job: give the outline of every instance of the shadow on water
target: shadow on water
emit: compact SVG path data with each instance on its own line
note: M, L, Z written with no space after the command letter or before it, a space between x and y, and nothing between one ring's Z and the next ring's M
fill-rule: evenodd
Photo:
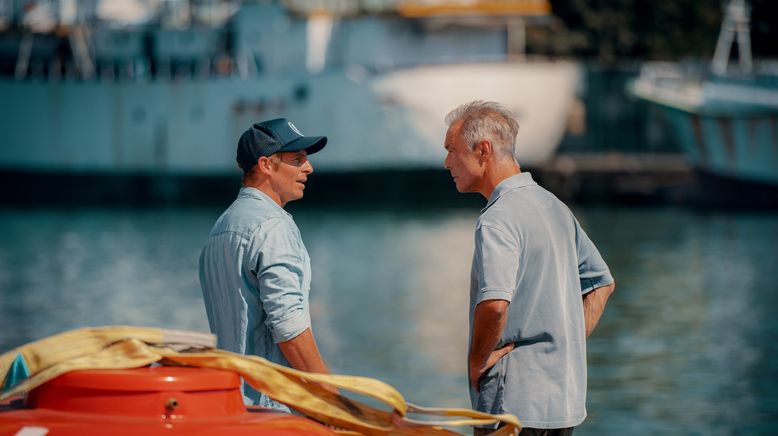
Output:
M230 176L60 173L20 171L0 171L0 203L8 206L33 208L46 207L226 207L234 198L241 185L239 173ZM642 207L684 206L702 210L778 210L778 188L754 183L737 182L703 173L688 174L675 181L657 181L665 177L678 177L660 172L640 175L627 170L611 172L607 171L565 176L550 167L523 169L532 173L533 179L566 202L584 205L626 205ZM481 209L485 202L479 194L458 194L448 170L422 169L403 170L373 170L343 173L314 173L307 182L304 201L290 203L289 208L326 208L411 210L445 208ZM654 187L642 186L639 181L653 180Z
M53 206L118 206L122 207L195 206L226 206L231 202L241 185L239 173L229 176L214 176L123 174L94 174L11 172L0 172L0 201L4 204L24 207ZM314 173L306 185L305 198L302 202L305 206L324 207L333 204L343 207L383 208L441 206L467 207L480 205L478 195L459 195L456 191L450 175L447 170L372 170L371 171L340 173Z

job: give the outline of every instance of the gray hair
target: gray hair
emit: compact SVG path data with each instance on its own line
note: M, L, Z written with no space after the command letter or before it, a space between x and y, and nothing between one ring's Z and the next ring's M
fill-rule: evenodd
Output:
M477 143L485 139L490 141L497 156L503 158L509 157L515 161L514 150L516 139L519 129L519 125L510 111L498 103L478 100L463 104L446 115L445 120L446 124L450 126L461 121L461 132L469 148L473 150Z

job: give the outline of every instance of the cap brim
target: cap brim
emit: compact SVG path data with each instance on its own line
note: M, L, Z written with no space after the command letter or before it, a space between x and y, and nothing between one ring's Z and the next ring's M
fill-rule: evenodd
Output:
M281 152L285 152L305 150L309 156L323 149L327 142L327 137L301 137L281 147L278 151Z

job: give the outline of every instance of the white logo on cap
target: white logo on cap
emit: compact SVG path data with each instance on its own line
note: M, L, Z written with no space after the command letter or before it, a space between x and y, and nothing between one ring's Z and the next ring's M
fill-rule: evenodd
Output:
M290 120L288 123L288 125L289 127L300 136L304 136L298 129Z

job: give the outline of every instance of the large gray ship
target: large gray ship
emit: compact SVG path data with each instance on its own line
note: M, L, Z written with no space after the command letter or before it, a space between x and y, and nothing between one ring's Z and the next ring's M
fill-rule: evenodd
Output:
M242 130L257 120L283 116L293 120L304 133L328 135L331 146L315 160L316 170L327 173L440 168L443 158L444 115L453 107L472 98L500 100L517 114L521 127L516 155L522 164L535 167L551 157L564 132L581 73L575 64L563 61L529 60L520 55L525 20L548 14L548 1L476 2L464 9L421 3L375 2L381 10L323 8L328 2L202 2L123 0L56 0L36 3L39 11L26 2L0 0L0 120L0 171L118 175L226 176L236 174L233 145Z

